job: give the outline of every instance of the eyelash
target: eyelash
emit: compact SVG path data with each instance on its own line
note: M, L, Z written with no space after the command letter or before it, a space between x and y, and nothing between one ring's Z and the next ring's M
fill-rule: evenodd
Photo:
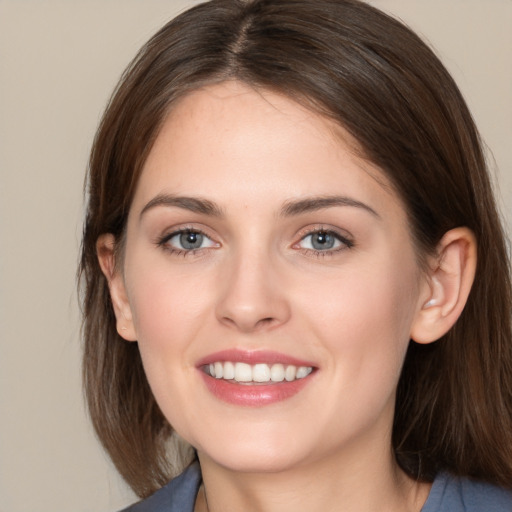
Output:
M328 228L318 227L301 234L300 240L291 247L297 249L307 256L314 256L318 258L331 257L340 252L354 247L354 242L348 238L333 230ZM219 247L219 244L213 241L210 236L200 229L186 227L172 232L161 237L156 241L156 245L162 248L173 255L182 257L193 256L206 249ZM207 247L199 247L195 249L180 249L168 244L171 239L182 235L199 235L210 241L211 245ZM341 245L336 248L329 248L324 250L320 250L312 248L302 248L298 245L309 237L320 233L332 238Z
M299 242L295 243L292 247L297 247L304 254L308 256L313 256L319 258L331 257L342 251L353 248L354 246L354 242L346 236L341 235L339 232L328 228L319 227L315 227L302 234ZM341 243L339 247L331 249L319 250L312 248L301 248L297 246L309 237L316 234L320 234L320 233L335 238L335 243L337 242Z
M211 237L201 230L196 228L189 228L185 228L179 229L163 236L157 240L156 245L162 248L171 254L176 256L180 256L184 257L197 255L202 250L212 247L218 247L218 244L211 239ZM196 249L180 249L168 244L171 239L182 235L199 235L210 241L211 245L208 247L200 247Z

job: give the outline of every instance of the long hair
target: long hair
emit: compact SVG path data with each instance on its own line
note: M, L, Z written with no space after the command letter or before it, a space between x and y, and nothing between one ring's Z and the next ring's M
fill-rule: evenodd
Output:
M168 23L143 47L120 80L103 117L92 148L88 174L88 203L79 273L82 287L84 352L83 376L90 414L98 436L123 477L142 498L166 482L179 468L169 463L167 442L173 431L156 404L144 374L137 344L127 343L117 334L107 283L99 267L95 245L100 234L112 233L120 243L140 172L162 124L176 102L186 94L208 84L234 79L254 87L279 92L340 124L358 141L362 157L376 164L387 175L404 204L419 257L433 253L443 233L457 226L467 226L474 232L479 249L475 281L466 306L456 325L438 342L424 346L411 342L398 386L392 441L397 462L411 477L431 481L440 469L512 487L512 388L511 289L508 256L477 129L457 86L433 52L409 28L373 7L356 0L215 0L195 6Z

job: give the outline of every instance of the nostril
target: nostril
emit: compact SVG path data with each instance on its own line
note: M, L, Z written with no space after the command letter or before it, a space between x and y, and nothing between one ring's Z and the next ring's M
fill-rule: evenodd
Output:
M278 322L277 318L273 317L266 317L256 320L249 318L232 317L228 316L224 316L222 319L222 322L229 326L235 327L244 331L254 331L262 329L271 327Z
M257 330L266 328L270 328L275 325L278 321L276 318L272 317L265 317L267 318L263 318L256 322L254 329Z
M276 327L281 324L287 322L290 316L290 311L288 298L281 287L270 286L268 282L262 283L262 281L247 277L247 271L241 277L239 272L226 283L225 289L220 291L215 307L215 314L218 320L227 327L236 328L245 332Z

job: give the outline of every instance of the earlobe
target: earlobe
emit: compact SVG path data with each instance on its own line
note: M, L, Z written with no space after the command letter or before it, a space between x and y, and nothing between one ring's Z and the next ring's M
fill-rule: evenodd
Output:
M107 280L114 311L116 318L116 325L117 331L121 337L128 341L136 341L136 335L130 306L126 292L123 276L116 266L115 255L115 237L111 234L103 234L98 239L96 245L96 251L101 269Z
M439 242L436 256L432 259L429 273L426 277L424 285L424 292L420 294L420 300L418 310L411 329L411 339L419 343L431 343L442 337L456 322L463 310L470 292L476 271L477 253L476 241L472 231L464 227L449 230Z

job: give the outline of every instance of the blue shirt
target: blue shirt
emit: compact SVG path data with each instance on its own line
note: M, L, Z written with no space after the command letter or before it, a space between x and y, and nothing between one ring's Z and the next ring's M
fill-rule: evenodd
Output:
M512 492L486 483L479 482L445 473L442 473L436 477L427 500L420 512L512 512ZM201 482L200 465L196 462L168 484L148 498L127 508L123 512L193 512L196 498Z
M420 512L512 512L512 491L508 490L485 483L451 475L447 473L441 473L435 479L428 498Z

